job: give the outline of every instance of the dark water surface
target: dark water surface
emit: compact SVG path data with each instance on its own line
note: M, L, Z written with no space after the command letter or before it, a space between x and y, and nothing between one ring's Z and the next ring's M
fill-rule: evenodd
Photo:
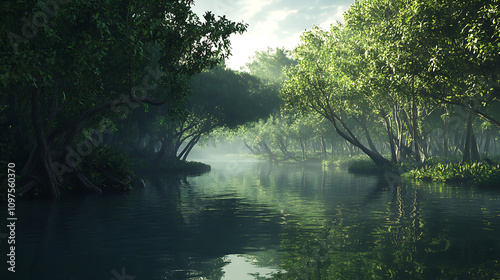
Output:
M279 279L500 279L500 192L469 187L406 181L394 187L384 177L352 175L341 169L324 169L320 166L275 166L261 162L211 161L212 173L180 180L161 175L144 178L148 188L135 190L125 195L91 195L81 198L64 198L58 201L17 202L17 221L16 274L1 272L2 279L98 280L215 279L237 280L264 279L272 274ZM6 239L1 239L3 260L7 252ZM0 218L5 221L4 210Z

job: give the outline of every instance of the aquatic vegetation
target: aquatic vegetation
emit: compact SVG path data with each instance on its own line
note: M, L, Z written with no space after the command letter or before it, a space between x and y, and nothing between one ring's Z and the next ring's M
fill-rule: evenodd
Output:
M403 174L404 177L441 182L469 182L484 186L500 186L500 165L491 165L485 162L463 163L459 162L439 163L435 163L431 162L409 171Z

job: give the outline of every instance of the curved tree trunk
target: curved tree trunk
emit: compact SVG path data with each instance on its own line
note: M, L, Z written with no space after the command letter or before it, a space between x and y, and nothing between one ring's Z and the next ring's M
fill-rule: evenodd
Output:
M178 158L183 160L184 161L186 160L188 155L192 149L194 147L201 137L202 133L200 133L191 139L183 150L178 156Z
M58 197L60 193L55 174L57 173L54 168L52 159L43 130L41 122L40 107L40 88L34 88L32 94L32 118L36 139L36 147L34 148L38 153L38 158L40 166L40 173L42 182L48 189L50 193L53 197Z
M244 141L243 140L243 144L249 149L252 154L257 155L258 153L258 151L257 151L250 146Z
M267 144L263 139L259 144L269 156L271 161L274 161L275 159L275 157L273 153Z
M360 143L354 135L344 123L334 114L333 114L327 118L333 125L336 132L343 138L354 146L360 149L373 160L375 164L381 166L383 165L390 166L392 165L391 161L387 160L382 156L374 152ZM337 120L349 134L349 135L345 134L337 125Z

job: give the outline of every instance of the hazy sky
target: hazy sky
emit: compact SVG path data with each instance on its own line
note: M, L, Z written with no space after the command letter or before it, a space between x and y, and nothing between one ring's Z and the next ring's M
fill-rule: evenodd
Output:
M257 51L265 50L269 47L284 47L292 50L300 41L300 34L316 25L326 28L332 23L343 20L343 14L355 0L279 0L195 0L195 5L193 9L200 16L206 11L211 11L217 15L225 15L230 19L237 22L243 22L249 24L248 31L241 35L233 35L231 39L232 49L232 55L227 62L228 66L237 71L248 62L250 57Z

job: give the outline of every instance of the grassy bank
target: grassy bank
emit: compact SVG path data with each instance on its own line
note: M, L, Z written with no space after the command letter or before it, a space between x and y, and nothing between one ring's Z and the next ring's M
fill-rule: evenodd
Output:
M469 163L463 163L460 158L450 158L432 157L426 160L421 165L406 163L390 167L376 166L368 156L356 156L351 158L323 161L323 165L334 166L347 167L348 171L357 174L380 174L388 171L397 174L402 174L401 177L429 181L453 183L457 182L474 184L479 186L500 187L500 156L489 158L489 163L484 161Z
M327 159L322 161L323 166L347 168L349 172L360 174L373 174L382 173L386 171L392 171L397 170L398 167L387 167L377 166L368 156L364 155L357 155L350 157L344 157L332 159Z
M496 158L491 159L490 163L484 161L469 163L463 163L458 159L429 158L431 159L425 161L422 165L412 169L404 173L403 177L429 181L444 182L454 182L469 183L481 186L498 187L500 186L500 161Z

